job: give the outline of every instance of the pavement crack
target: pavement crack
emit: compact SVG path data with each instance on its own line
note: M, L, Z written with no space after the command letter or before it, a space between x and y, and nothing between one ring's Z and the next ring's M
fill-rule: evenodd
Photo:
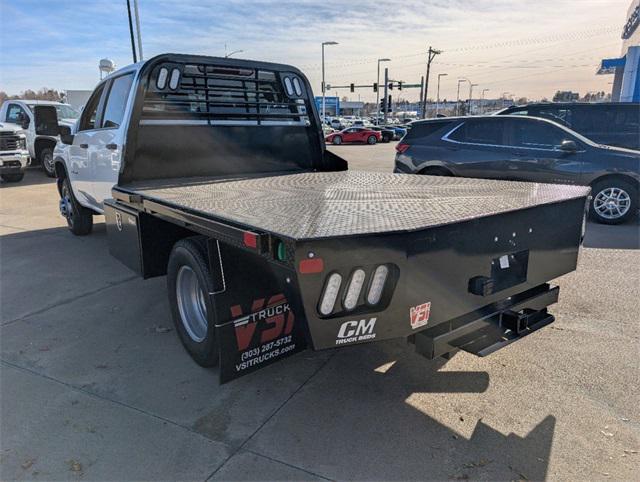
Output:
M245 445L285 406L298 393L329 363L335 354L335 351L297 388L277 407L274 410L246 439L243 443L226 458L219 467L214 470L204 481L207 482L223 467L224 467L231 458L244 449ZM275 461L303 471L325 479L326 478L302 468L282 462L276 459L272 459ZM267 456L248 450L246 450L263 457L268 458Z
M0 326L3 327L10 325L14 323L31 317L45 312L51 309L66 305L99 292L125 283L133 280L137 278L137 275L133 275L115 282L110 282L105 286L68 298L62 300L37 310L7 321L1 323Z

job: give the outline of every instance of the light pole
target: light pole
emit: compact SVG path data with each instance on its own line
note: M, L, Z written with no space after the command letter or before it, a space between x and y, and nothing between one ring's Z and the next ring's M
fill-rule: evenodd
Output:
M382 58L377 60L377 77L376 100L376 117L375 122L377 126L379 123L379 107L380 101L379 103L380 81L380 63L383 62L388 62L392 60L388 58Z
M505 105L505 100L507 95L511 93L507 92L503 92L501 96L502 98L502 105L503 109Z
M459 115L459 111L460 91L460 84L463 82L468 82L468 80L464 78L460 78L462 79L458 79L457 88L457 94L456 111L456 115Z
M485 110L485 92L487 92L491 89L486 88L482 90L481 97L481 107L480 105L481 110L481 114L484 114Z
M472 97L473 87L475 87L479 85L477 84L472 84L470 81L469 94L469 115L473 114L472 113L471 111L472 103Z
M438 115L439 111L439 97L440 85L440 81L441 77L449 75L446 73L440 73L442 74L438 74L437 87L437 92L436 111L436 116Z
M326 42L322 42L322 100L322 123L324 126L325 120L325 114L326 116L325 107L326 106L325 101L325 55L324 53L325 45L336 45L339 43L331 40Z

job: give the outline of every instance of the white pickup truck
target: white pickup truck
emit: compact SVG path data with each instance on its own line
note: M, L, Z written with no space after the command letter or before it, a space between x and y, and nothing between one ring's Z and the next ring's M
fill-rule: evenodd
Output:
M38 161L48 176L54 177L55 173L53 161L53 152L57 139L57 133L46 131L48 123L45 112L55 112L59 125L72 126L80 114L68 104L52 101L16 99L12 99L4 102L0 108L0 122L15 129L20 129L24 131L26 138L26 145L30 158Z
M22 180L24 176L24 169L29 163L29 155L26 149L26 136L19 130L12 126L6 126L0 122L0 178L6 182L18 182Z

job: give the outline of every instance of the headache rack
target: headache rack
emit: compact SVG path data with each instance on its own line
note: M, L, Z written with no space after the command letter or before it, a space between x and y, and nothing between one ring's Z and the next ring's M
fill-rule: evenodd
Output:
M154 66L149 78L149 83L145 94L141 119L141 124L151 124L169 121L178 121L183 124L235 125L292 125L309 126L311 107L307 105L306 86L301 77L293 72L283 72L260 68L232 67L207 63L166 61Z

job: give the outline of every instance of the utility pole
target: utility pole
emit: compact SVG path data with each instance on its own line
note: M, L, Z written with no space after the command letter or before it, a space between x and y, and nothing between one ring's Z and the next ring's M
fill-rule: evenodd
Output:
M471 115L472 115L472 99L473 87L475 87L479 85L477 84L472 84L470 81L469 96L469 110L468 114Z
M428 89L430 69L431 62L432 62L436 55L442 54L442 51L434 49L430 46L428 51L427 66L424 93L422 101L422 118L424 119L426 116L426 106L428 93Z
M385 68L384 73L384 118L383 116L385 126L387 123L388 107L389 109L388 102L388 80L389 82L388 73L388 68Z
M139 17L138 4L137 0L133 0L134 9L134 13L136 26L138 45L138 51L139 57L142 62L143 59L143 55L141 38L140 21Z
M380 81L380 63L383 62L388 62L392 59L386 58L379 58L377 62L377 79L376 81L378 86L376 90L376 115L375 124L378 125L379 123L379 107L380 101L379 103Z
M481 114L484 114L485 110L485 92L489 91L491 89L486 88L482 90L481 99Z
M131 13L131 9L130 0L127 0L127 6L128 20L130 33L131 47L132 49L133 63L137 62L136 50L134 37L132 17Z
M424 76L421 77L420 88L420 95L418 105L418 109L420 112L423 97L424 87Z

